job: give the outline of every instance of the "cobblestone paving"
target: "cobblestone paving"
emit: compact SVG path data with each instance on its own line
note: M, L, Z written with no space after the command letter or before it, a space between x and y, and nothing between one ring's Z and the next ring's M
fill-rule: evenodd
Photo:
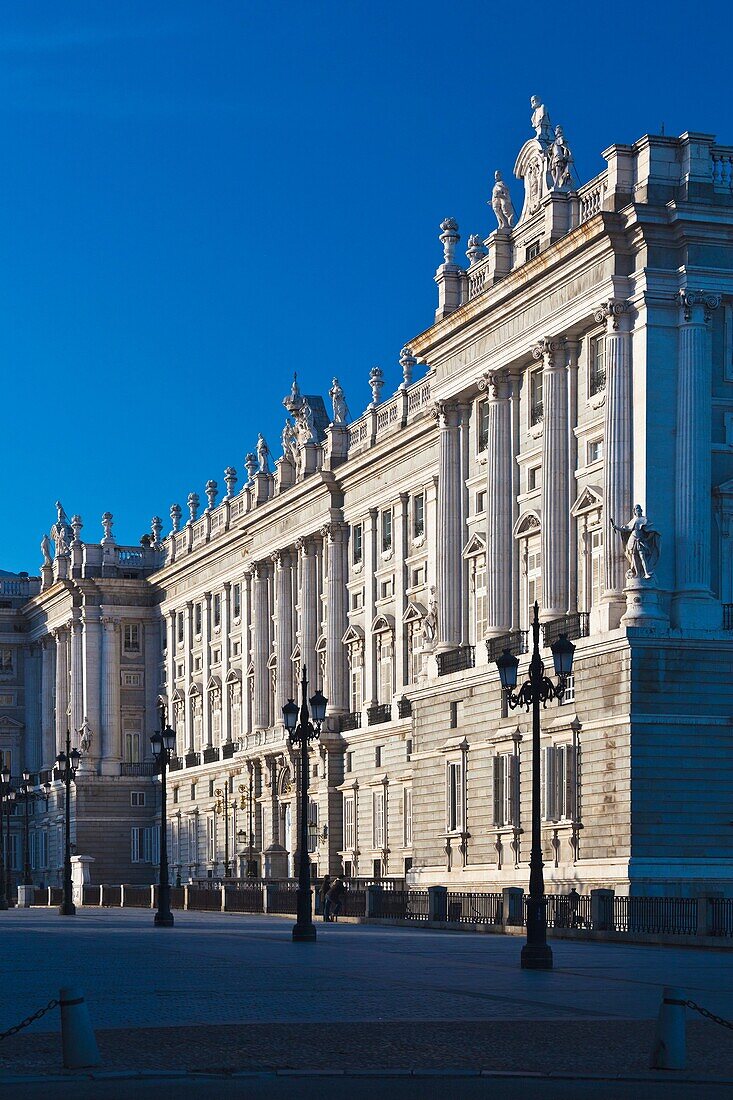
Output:
M0 913L3 977L0 989L0 1032L49 1000L62 985L77 985L86 995L106 1068L172 1068L206 1069L455 1067L544 1072L645 1073L662 985L681 985L688 996L728 1018L733 1018L733 981L728 952L554 941L555 971L530 974L519 969L520 939L355 925L318 926L317 944L291 944L289 920L219 914L177 914L174 930L154 929L150 911L81 910L76 918L61 919L55 912L34 910ZM57 1010L0 1046L0 1072L56 1072L61 1064ZM691 1017L688 1027L690 1073L733 1078L733 1033Z

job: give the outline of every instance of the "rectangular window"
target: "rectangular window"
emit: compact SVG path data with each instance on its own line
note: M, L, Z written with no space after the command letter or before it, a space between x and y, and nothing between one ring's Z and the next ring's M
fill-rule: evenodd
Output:
M179 612L177 616L177 640L179 644L183 642L184 638L184 616L182 612Z
M364 605L364 589L360 588L352 592L351 601L351 610L360 610Z
M454 729L458 727L458 701L451 701L449 707L450 705L450 728Z
M385 791L382 789L373 792L373 849L383 849L385 846Z
M566 678L565 690L561 699L560 700L560 705L564 705L575 702L575 690L574 677L572 674Z
M527 244L525 251L525 262L528 262L538 256L540 252L540 243L539 239Z
M179 679L184 677L185 671L185 667L183 663L178 663L177 668L176 675Z
M141 734L137 732L126 732L124 736L125 738L125 763L140 763Z
M232 648L232 656L236 657L241 655L241 641L234 641Z
M41 830L37 833L38 855L38 868L45 871L48 867L48 834L47 830Z
M343 803L344 817L344 836L343 841L345 850L353 850L355 846L355 798L351 796L345 798Z
M194 607L194 632L197 637L201 635L202 631L202 606L201 602L197 602Z
M403 794L403 814L404 832L403 843L406 848L412 846L412 793L411 788L405 788Z
M380 582L380 598L382 599L391 598L394 594L394 577L391 577L386 580Z
M29 833L29 858L31 867L34 871L37 867L37 848L36 839L37 835L35 829Z
M482 453L487 450L488 440L488 432L489 404L487 398L481 398L477 403L477 452Z
M604 390L606 382L605 355L605 339L603 334L590 339L588 357L588 392L591 397Z
M387 635L379 635L377 647L378 657L378 700L381 705L391 703L393 692L393 646Z
M604 588L603 551L603 540L602 529L599 528L591 532L591 605L597 607L600 603Z
M390 551L392 548L392 524L393 514L391 509L387 509L381 513L381 545L383 553Z
M347 751L345 755L345 770L348 774L352 771L353 767L353 751Z
M423 639L422 626L420 622L411 624L409 638L409 671L410 683L417 684L423 668Z
M213 598L213 624L216 629L221 625L221 595L217 593Z
M195 782L191 782L190 797L193 802L196 798L196 794L197 786Z
M408 738L405 745L406 755L406 761L410 761L412 756L413 748L413 738Z
M132 807L144 807L146 804L146 792L138 791L132 791L130 794L130 803Z
M535 370L530 372L530 385L529 389L530 399L530 416L529 420L530 426L534 426L542 422L544 414L543 399L543 379L542 370Z
M413 498L413 538L421 538L425 533L425 496L423 492L419 492Z
M13 651L12 647L0 647L0 672L5 673L12 673L14 665L13 660Z
M216 858L215 827L214 815L209 815L206 820L207 850L207 858L210 862L214 862Z
M376 746L374 752L375 768L381 768L382 764L382 746Z
M359 523L352 526L351 531L352 555L352 560L353 564L360 564L363 560L363 525Z
M496 756L493 761L494 795L494 824L498 826L513 825L519 825L519 757L513 753L504 753Z
M446 828L449 833L459 832L463 830L463 823L464 819L463 808L462 763L457 761L447 763L446 768Z
M172 800L174 804L178 804L179 800L179 788L174 786L172 793Z
M532 617L534 604L536 601L541 607L542 595L541 572L541 554L539 549L538 549L527 554L527 601L530 612L530 622Z
M479 643L485 638L488 627L488 598L486 558L482 555L476 559L474 575L474 634L475 644Z
M603 456L603 443L602 439L588 440L587 447L587 463L591 464L601 460Z
M215 789L215 782L212 778L208 782L208 790L209 798L213 798Z
M483 514L485 512L486 504L486 491L482 490L476 494L475 507L475 511L477 515Z
M542 482L542 469L540 465L528 468L527 473L527 491L530 492L541 488Z
M140 626L137 624L124 624L123 647L125 653L140 653Z
M198 819L195 814L188 819L188 855L189 863L193 865L198 864Z
M241 584L234 584L232 591L232 599L233 617L238 620L241 616Z
M11 776L13 775L12 766L12 750L0 750L0 765L8 770Z
M143 841L142 836L144 829L140 827L133 827L131 830L131 863L142 863L143 849Z
M577 755L575 745L571 744L556 745L544 748L543 759L542 791L543 797L543 815L546 821L577 820Z
M357 652L357 647L352 648L350 667L350 699L351 713L356 713L360 711L362 706L363 692L363 669L361 652Z
M420 587L425 584L426 574L426 565L422 565L415 568L412 573L412 587Z

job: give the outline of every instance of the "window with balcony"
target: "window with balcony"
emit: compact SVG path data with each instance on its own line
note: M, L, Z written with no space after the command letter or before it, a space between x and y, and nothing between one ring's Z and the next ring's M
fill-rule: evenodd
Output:
M544 415L543 396L543 379L542 370L538 369L530 372L530 384L529 388L530 400L530 414L529 421L531 427L542 423Z
M425 494L421 492L416 494L413 498L412 516L413 522L413 538L416 539L423 537L425 533Z
M386 553L392 550L393 536L393 514L392 509L387 509L381 513L381 544L382 552Z
M589 398L605 390L606 378L605 353L605 338L600 335L590 339L588 353L588 386Z
M363 525L359 523L351 526L352 563L356 565L362 563L363 559Z

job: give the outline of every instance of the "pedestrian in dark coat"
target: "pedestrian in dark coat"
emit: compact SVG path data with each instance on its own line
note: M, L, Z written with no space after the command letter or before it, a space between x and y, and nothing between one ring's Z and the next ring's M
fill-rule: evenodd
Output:
M328 922L329 918L329 900L328 895L331 884L331 879L329 874L324 874L322 882L319 891L321 906L322 918L324 922Z
M337 877L328 892L329 910L329 920L336 922L342 907L345 894L345 887L343 882L340 877Z

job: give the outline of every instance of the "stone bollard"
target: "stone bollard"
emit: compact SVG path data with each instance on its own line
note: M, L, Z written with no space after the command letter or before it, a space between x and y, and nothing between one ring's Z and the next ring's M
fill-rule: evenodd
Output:
M685 998L682 990L674 987L664 987L663 996L657 1020L650 1065L652 1069L680 1070L685 1068L686 1060L685 1011Z
M447 898L448 892L446 887L442 886L430 886L428 889L428 920L431 922L447 922Z
M184 888L184 899L183 906L184 910L189 910L189 887L187 883Z
M523 906L524 890L520 887L505 887L502 891L502 924L505 926L522 926L524 921Z
M367 886L366 897L366 914L367 918L375 918L381 916L381 901L383 890L382 886L377 884Z
M120 884L120 907L123 908L125 907L125 888L124 884Z
M61 988L60 997L63 1064L66 1069L78 1069L97 1066L101 1064L100 1056L86 1003L83 994L75 988Z
M611 889L594 889L590 891L591 901L591 927L593 931L614 931L614 904L615 891Z
M227 888L226 884L221 884L220 887L221 899L221 903L220 908L221 912L227 912Z
M20 884L17 889L17 908L30 908L32 904L34 892L34 887Z
M277 908L277 903L278 883L268 881L263 884L263 913L269 913L274 912Z

